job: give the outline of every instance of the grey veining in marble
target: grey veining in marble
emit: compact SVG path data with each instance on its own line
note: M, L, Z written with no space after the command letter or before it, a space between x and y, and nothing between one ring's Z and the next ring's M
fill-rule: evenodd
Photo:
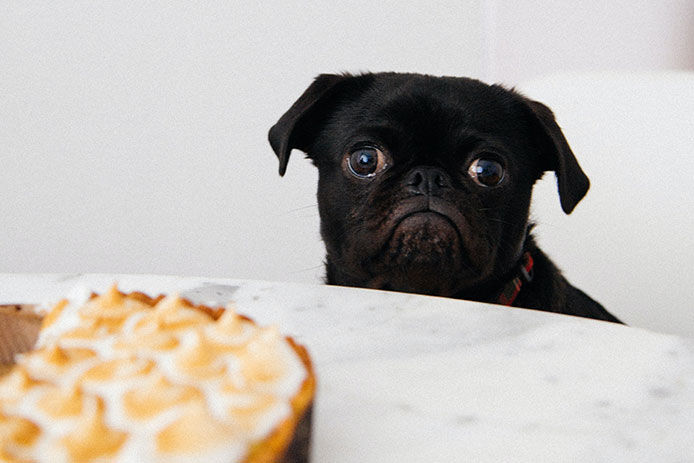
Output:
M38 302L62 297L80 285L101 291L117 280L121 289L155 293L176 291L199 302L225 304L233 300L237 310L264 324L273 323L308 347L315 362L319 383L313 430L313 462L498 462L599 462L694 462L694 340L573 317L454 300L357 289L251 281L140 275L80 275L67 278L60 275L0 275L0 302Z

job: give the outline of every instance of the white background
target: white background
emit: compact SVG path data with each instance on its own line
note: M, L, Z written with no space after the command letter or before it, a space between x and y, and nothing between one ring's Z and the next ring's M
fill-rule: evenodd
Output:
M329 2L308 1L238 2L8 2L0 6L0 272L106 272L175 274L315 282L321 280L323 251L318 232L314 168L295 151L284 179L277 176L277 161L267 142L267 131L319 72L408 71L473 77L514 86L557 71L694 69L694 4L688 0L589 2L451 0L447 1Z

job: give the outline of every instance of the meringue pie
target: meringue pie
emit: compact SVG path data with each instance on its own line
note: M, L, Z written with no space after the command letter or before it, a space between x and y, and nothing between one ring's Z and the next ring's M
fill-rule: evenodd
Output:
M248 318L237 314L231 306L224 308L199 307L175 295L152 298L139 292L124 294L114 287L83 302L64 300L54 305L44 318L34 350L16 356L16 364L0 381L0 462L171 462L270 463L304 461L292 452L307 452L315 378L307 351L273 326L263 328Z

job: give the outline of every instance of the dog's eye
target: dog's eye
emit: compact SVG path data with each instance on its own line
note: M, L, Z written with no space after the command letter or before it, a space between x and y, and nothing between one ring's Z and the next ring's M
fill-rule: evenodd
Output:
M502 165L498 162L490 159L480 158L476 158L471 164L468 169L468 175L479 185L487 187L492 187L498 185L503 180L504 172Z
M379 149L371 147L361 147L352 152L347 159L350 172L354 175L361 178L371 177L373 176L385 167L385 156Z

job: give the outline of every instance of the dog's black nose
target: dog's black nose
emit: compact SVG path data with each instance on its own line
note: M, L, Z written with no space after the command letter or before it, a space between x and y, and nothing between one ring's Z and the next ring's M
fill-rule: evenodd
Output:
M422 195L431 195L435 196L439 195L441 190L450 187L450 182L447 174L442 170L438 168L421 166L413 169L406 178L406 186L410 193Z

